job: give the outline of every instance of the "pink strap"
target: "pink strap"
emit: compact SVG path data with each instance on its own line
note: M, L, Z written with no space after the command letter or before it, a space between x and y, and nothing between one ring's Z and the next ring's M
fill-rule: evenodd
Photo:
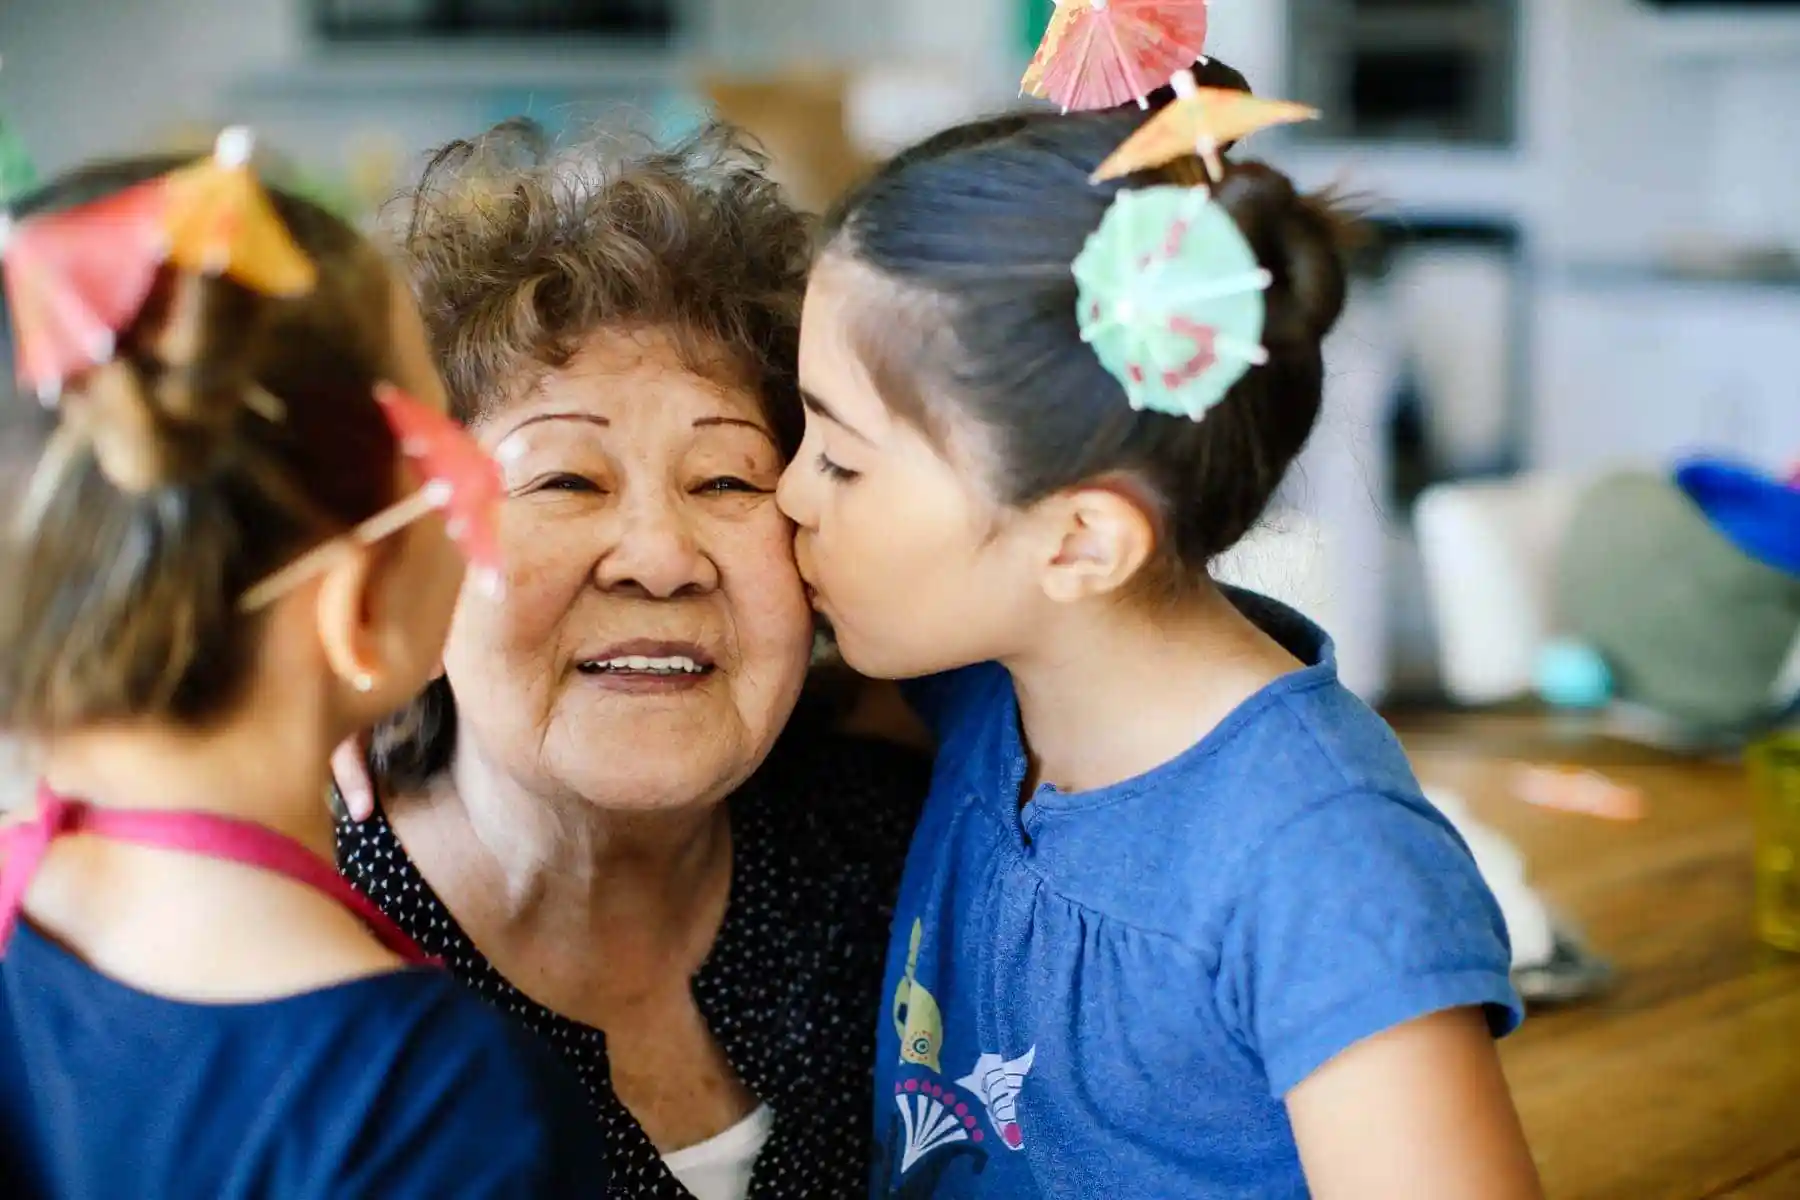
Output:
M426 955L413 939L327 863L295 840L255 823L206 812L104 808L58 795L45 785L39 785L37 817L0 832L0 951L10 941L26 892L51 843L59 836L85 834L232 862L267 870L315 889L334 900L362 920L384 947L411 963L441 964L439 959Z

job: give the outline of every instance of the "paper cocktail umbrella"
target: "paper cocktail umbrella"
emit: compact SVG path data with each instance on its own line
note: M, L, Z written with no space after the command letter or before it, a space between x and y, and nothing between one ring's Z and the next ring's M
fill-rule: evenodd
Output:
M0 253L14 337L19 384L48 401L56 399L66 379L112 358L118 335L134 323L153 288L166 245L163 227L166 197L163 181L155 180L72 209L45 213L16 222L0 213Z
M1261 342L1265 316L1264 292L1271 280L1229 214L1201 188L1161 186L1120 193L1073 265L1079 293L1078 321L1082 337L1124 388L1131 407L1200 420L1250 368L1268 359Z
M1178 98L1145 123L1101 164L1092 177L1097 182L1153 169L1187 156L1201 156L1213 180L1223 177L1220 148L1260 130L1277 125L1317 119L1318 110L1292 102L1260 98L1236 90L1197 87L1191 71L1182 70L1170 78Z
M1202 56L1208 24L1206 0L1060 0L1033 69L1026 72L1025 87L1031 94L1055 101L1066 111L1110 109L1133 100L1141 103L1176 70L1190 66Z
M249 165L252 142L249 131L235 127L221 133L213 156L167 175L169 260L184 270L205 274L222 274L251 289L275 298L306 295L316 283L316 267L297 245Z
M445 515L447 532L463 551L479 584L496 593L501 583L503 562L498 532L498 510L506 489L498 465L471 434L448 415L412 399L395 387L383 386L376 395L401 445L402 452L427 481L418 496Z

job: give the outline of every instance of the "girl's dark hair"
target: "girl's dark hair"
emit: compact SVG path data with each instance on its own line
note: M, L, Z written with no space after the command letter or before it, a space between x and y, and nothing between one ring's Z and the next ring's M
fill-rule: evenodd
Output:
M45 737L108 722L157 718L198 726L228 710L249 678L258 622L238 609L246 589L312 546L376 513L395 497L397 445L372 394L389 372L392 278L380 255L353 229L314 205L271 188L273 206L317 269L317 286L301 299L269 299L228 281L164 269L136 322L119 336L114 360L69 380L55 412L31 398L9 395L0 406L9 520L0 541L0 729ZM181 159L137 159L81 168L21 201L15 219L72 208L168 173ZM178 326L194 339L180 354L171 353L169 337Z
M1198 87L1251 93L1251 88L1246 78L1238 71L1217 58L1208 57L1197 61L1191 69ZM1151 92L1145 99L1149 112L1156 112L1174 102L1177 96L1172 85L1166 84ZM1136 101L1129 101L1120 107L1121 111L1140 110Z
M995 459L993 483L1002 500L1018 507L1088 480L1123 475L1148 492L1159 528L1158 556L1141 581L1151 591L1174 595L1204 578L1207 563L1240 539L1257 520L1316 422L1322 391L1321 342L1345 304L1344 223L1327 201L1299 195L1288 177L1261 163L1232 164L1212 190L1274 279L1265 296L1267 365L1252 369L1201 422L1130 409L1123 389L1080 338L1072 263L1122 187L1204 182L1200 163L1190 159L1119 183L1091 184L1091 173L1143 120L1138 112L1071 115L1016 113L948 130L899 155L827 217L825 254L847 256L889 287L860 304L852 334L860 356L889 407L942 442L944 406L954 406L990 436Z
M545 372L560 368L596 333L653 329L672 335L691 369L702 375L725 374L757 395L785 456L795 453L805 424L796 379L799 320L813 244L813 224L784 200L762 157L736 130L715 122L674 146L631 145L612 137L551 152L547 139L528 121L510 121L475 140L452 142L437 153L399 212L404 253L456 416L474 423L520 396ZM448 680L439 677L405 710L375 731L371 763L382 782L402 790L419 786L449 765L456 741L455 702Z

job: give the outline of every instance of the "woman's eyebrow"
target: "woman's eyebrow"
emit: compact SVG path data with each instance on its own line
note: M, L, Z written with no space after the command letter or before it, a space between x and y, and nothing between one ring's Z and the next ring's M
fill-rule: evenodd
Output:
M500 440L504 441L531 425L555 421L571 421L585 423L605 428L611 426L611 422L605 417L593 413L569 411L552 411L530 415L513 426Z
M704 416L696 419L693 423L694 428L729 426L737 426L753 430L767 440L772 447L780 448L772 432L759 422L744 418L725 416Z

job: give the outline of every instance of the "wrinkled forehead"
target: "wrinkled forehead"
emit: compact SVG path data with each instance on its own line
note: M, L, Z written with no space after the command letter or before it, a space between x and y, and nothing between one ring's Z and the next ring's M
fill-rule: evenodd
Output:
M487 435L501 438L551 417L574 422L568 428L583 426L613 431L609 436L642 442L645 446L683 440L694 431L736 428L760 437L770 449L786 456L759 392L735 370L699 370L665 330L635 329L606 332L589 337L561 367L537 369L502 402L492 407L477 424Z
M548 406L589 412L621 427L672 422L686 424L704 415L729 416L759 426L785 455L798 442L799 405L788 376L786 395L769 395L768 383L716 341L662 325L623 324L598 328L554 355L551 363L520 355L499 370L472 422L478 429L509 427L534 410Z

